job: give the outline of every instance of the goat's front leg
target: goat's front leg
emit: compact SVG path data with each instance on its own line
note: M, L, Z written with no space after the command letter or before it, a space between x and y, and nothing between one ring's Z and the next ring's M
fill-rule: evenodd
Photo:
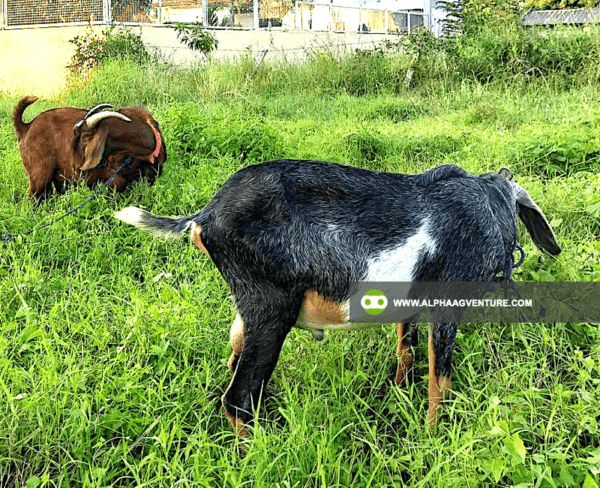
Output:
M436 422L436 411L442 400L442 396L446 394L451 388L451 369L452 353L456 337L457 327L457 323L437 323L435 324L429 324L428 343L429 369L429 407L428 416L430 427L434 429Z
M408 324L400 321L397 325L397 336L398 344L397 348L398 362L395 378L395 384L399 385L404 383L407 373L412 366L413 361L413 357L409 350L409 346L415 346L417 342L417 331L416 324ZM407 325L410 328L408 333L404 333Z
M238 360L242 350L244 338L244 323L242 319L240 314L238 313L231 327L230 332L230 342L232 349L232 353L228 361L228 366L231 372L234 373L236 369Z
M244 425L252 422L255 410L277 363L284 340L295 323L297 319L302 299L302 293L292 297L286 296L282 293L273 292L268 294L268 300L240 300L247 305L240 308L240 313L232 326L230 337L234 351L228 363L233 375L231 382L222 399L226 414L235 431L241 435L245 435ZM242 343L240 348L240 338Z

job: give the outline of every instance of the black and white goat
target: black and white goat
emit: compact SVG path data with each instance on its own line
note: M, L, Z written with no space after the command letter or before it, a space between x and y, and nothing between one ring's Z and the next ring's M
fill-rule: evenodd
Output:
M384 173L320 161L277 160L245 168L231 176L211 202L194 215L178 218L160 217L132 206L115 214L120 220L164 236L176 237L190 230L192 242L211 258L232 290L238 312L229 334L233 352L228 364L234 376L222 399L227 414L235 430L243 434L243 425L250 422L262 391L272 375L284 341L293 326L310 329L317 338L327 329L338 329L348 322L347 302L352 284L359 281L477 281L510 280L514 263L513 254L517 246L517 214L521 218L537 246L556 256L561 251L545 216L523 188L511 181L509 172L471 176L455 165L444 165L416 175ZM457 324L432 324L429 328L429 421L433 425L442 393L450 389L451 360ZM398 326L398 364L396 382L401 383L411 363L404 322Z

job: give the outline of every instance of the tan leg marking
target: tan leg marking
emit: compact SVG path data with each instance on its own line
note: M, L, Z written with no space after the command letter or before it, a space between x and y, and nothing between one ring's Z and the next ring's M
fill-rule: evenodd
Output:
M246 429L245 431L244 426L242 419L232 416L225 408L225 413L229 421L233 428L233 432L242 437L248 436ZM222 396L222 403L224 400L225 395Z
M433 344L433 330L434 324L430 323L428 329L428 350L429 372L429 383L428 387L429 391L429 403L428 418L430 427L435 429L436 417L436 408L441 402L441 397L438 380L435 371L435 354Z
M202 250L203 253L210 257L209 253L203 243L201 237L202 230L202 226L199 225L193 222L191 230L191 239L195 246Z
M230 329L230 343L233 351L228 361L228 366L233 375L230 384L222 398L222 402L224 406L225 395L231 386L236 373L236 371L233 365L234 363L239 357L242 351L244 338L244 322L240 314L238 312ZM225 407L225 413L235 433L241 436L246 436L247 432L243 427L244 425L242 419L232 416Z
M433 330L434 324L429 324L428 335L429 376L429 407L428 416L429 424L432 429L435 429L436 421L436 411L441 403L442 397L450 391L451 387L451 378L445 376L437 375L435 369L435 362L436 358L433 343Z
M334 300L327 298L313 290L309 290L304 294L303 308L304 320L308 323L315 325L337 324L347 322L347 314L342 304Z
M233 350L232 354L228 361L228 366L231 372L234 373L233 363L240 355L242 351L243 344L244 338L244 322L239 313L238 313L231 327L230 332L230 343Z
M398 361L398 365L395 378L395 384L399 385L404 382L408 369L412 366L413 358L412 354L410 354L408 345L403 342L404 332L404 322L397 323L397 335L398 339L397 354L399 356Z

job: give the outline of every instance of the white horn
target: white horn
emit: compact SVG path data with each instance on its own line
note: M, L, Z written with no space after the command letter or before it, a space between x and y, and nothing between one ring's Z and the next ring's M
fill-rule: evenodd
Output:
M91 116L85 121L88 128L94 128L97 123L106 118L115 117L123 120L127 122L131 122L132 120L122 114L117 112L102 112Z
M112 104L105 103L96 106L89 110L85 116L83 120L87 120L88 118L101 110L108 108L113 108Z

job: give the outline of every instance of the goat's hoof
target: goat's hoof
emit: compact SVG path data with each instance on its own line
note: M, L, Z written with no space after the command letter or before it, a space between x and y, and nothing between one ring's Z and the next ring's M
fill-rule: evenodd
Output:
M244 427L244 423L242 419L238 417L233 416L226 411L224 411L229 421L233 428L234 433L242 437L246 437L248 434Z
M316 341L322 341L324 338L324 330L322 329L317 329L315 330L311 330L311 333L313 337Z
M415 370L412 366L402 371L403 374L399 375L397 364L389 367L388 372L388 378L396 385L403 386L407 386L411 384L415 384L415 379L421 378L419 374L415 374Z

